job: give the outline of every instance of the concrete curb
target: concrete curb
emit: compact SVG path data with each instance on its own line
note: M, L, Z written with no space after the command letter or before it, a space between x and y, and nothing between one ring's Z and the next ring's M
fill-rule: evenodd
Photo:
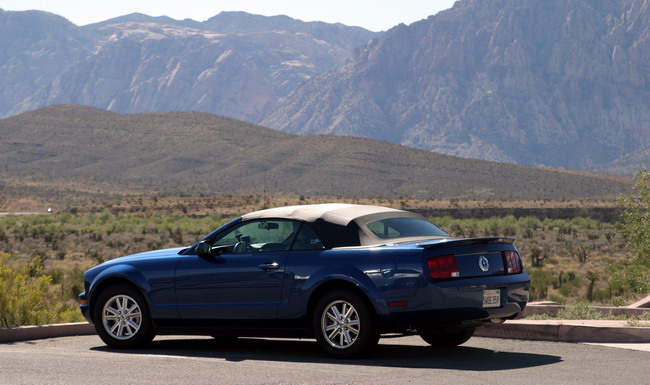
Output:
M483 337L549 341L578 342L645 343L650 343L650 327L634 327L624 326L626 321L520 321L515 320L499 325L488 325L478 328L474 335Z
M532 315L546 314L552 317L556 317L559 311L566 308L566 306L559 304L549 304L531 303L526 306L519 319L524 319ZM625 316L632 317L637 316L639 317L645 314L650 313L650 309L646 308L616 307L590 306L590 309L598 311L604 315L609 316Z
M9 342L51 338L68 336L89 335L96 333L93 325L86 322L75 323L33 326L27 326L8 328L0 328L0 343Z
M480 337L567 342L599 342L622 343L650 343L650 327L633 327L625 326L625 321L537 321L516 320L497 325L488 325L478 328L474 335ZM0 343L71 336L88 335L96 334L94 326L88 323L70 323L62 324L5 328L0 328Z

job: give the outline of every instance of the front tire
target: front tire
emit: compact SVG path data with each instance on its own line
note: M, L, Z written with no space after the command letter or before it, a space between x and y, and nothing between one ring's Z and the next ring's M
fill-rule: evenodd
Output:
M376 316L371 306L357 293L347 290L335 290L322 296L316 305L312 320L313 332L320 346L332 356L339 358L352 358L360 356L376 346L380 335Z
M102 340L109 346L115 348L134 348L141 347L149 343L154 337L153 329L148 308L143 296L137 289L128 285L115 285L107 288L99 294L94 310L93 319L96 331Z
M445 348L458 346L468 341L473 335L475 331L475 328L469 328L451 332L443 332L432 330L422 330L418 329L418 334L424 341L433 346Z

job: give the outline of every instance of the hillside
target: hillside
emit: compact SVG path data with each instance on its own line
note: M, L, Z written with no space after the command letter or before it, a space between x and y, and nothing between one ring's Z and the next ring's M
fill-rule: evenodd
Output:
M133 14L82 27L78 27L59 16L44 12L8 12L0 11L0 118L54 104L75 103L123 113L153 111L204 111L252 121L259 120L275 107L279 99L287 95L307 79L344 63L356 47L364 44L378 34L356 27L314 22L304 22L286 17L267 17L238 12L225 12L203 22Z
M332 136L297 136L214 115L194 112L119 114L76 105L59 105L0 120L0 189L5 197L36 195L50 199L60 196L75 196L81 194L121 194L222 195L366 197L440 199L523 200L613 199L630 189L630 180L621 177L528 167L454 157L363 138Z
M287 97L261 124L292 133L351 135L388 141L453 155L521 164L578 169L607 170L629 173L638 168L650 166L650 111L647 107L650 99L650 3L646 0L582 0L558 1L460 0L450 9L408 26L400 24L374 40L341 67L315 77Z

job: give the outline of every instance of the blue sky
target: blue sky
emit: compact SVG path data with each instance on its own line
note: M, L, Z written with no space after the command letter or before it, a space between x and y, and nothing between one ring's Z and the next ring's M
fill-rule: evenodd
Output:
M373 31L386 30L400 23L409 24L425 18L442 10L451 8L456 0L268 0L0 0L0 8L9 11L36 9L51 12L65 17L76 25L84 25L135 12L156 16L164 15L177 19L190 18L199 21L203 21L223 11L242 11L269 16L282 14L305 21L339 22L350 26L360 26Z

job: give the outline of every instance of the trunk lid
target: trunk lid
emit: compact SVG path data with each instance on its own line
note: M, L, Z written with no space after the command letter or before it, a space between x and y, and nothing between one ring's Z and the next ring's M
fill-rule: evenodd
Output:
M490 237L486 238L456 239L445 239L435 240L419 243L418 246L425 249L425 264L428 268L430 277L434 279L450 279L489 276L511 274L517 274L521 272L521 260L514 243L515 239L509 238Z

